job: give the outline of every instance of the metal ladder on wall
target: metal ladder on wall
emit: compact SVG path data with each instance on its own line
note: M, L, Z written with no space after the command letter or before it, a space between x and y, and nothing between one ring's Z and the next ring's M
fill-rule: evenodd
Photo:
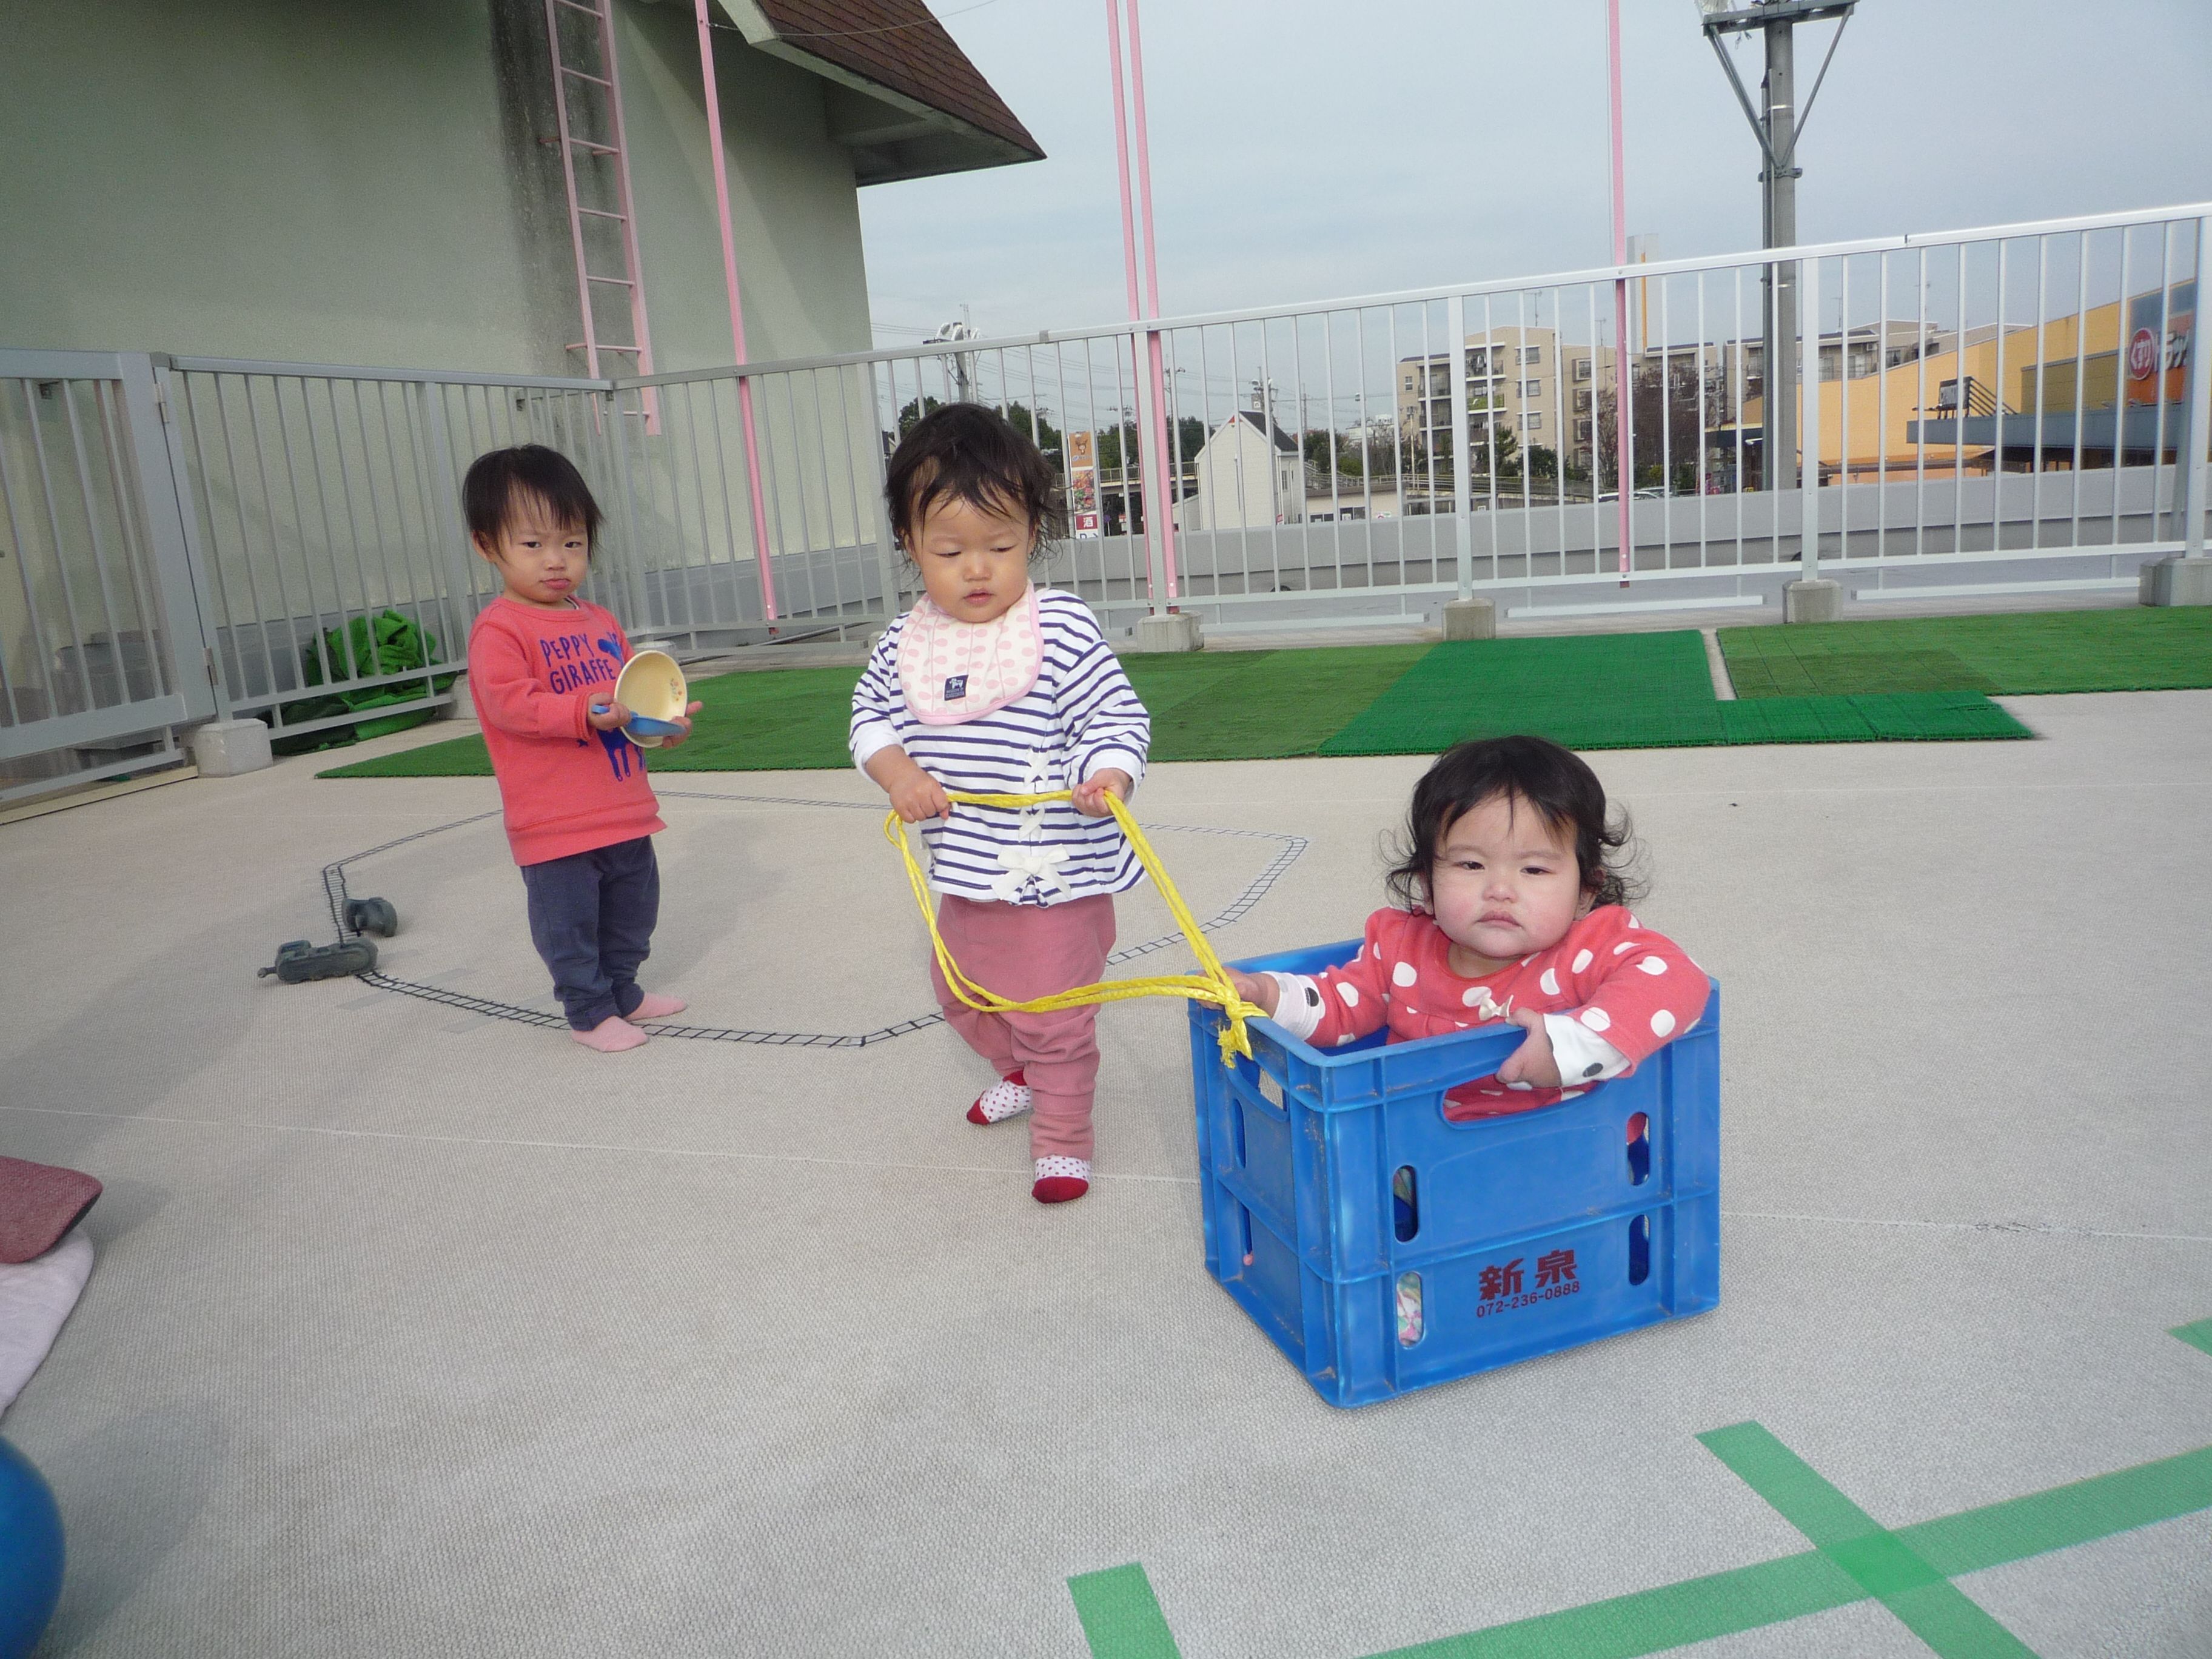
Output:
M616 59L611 0L544 0L562 166L575 265L583 338L567 348L583 356L586 373L595 380L617 371L613 364L602 368L603 356L628 356L641 376L654 372ZM657 398L647 388L640 408L648 432L659 431ZM618 247L621 275L605 272ZM572 103L571 87L596 88Z

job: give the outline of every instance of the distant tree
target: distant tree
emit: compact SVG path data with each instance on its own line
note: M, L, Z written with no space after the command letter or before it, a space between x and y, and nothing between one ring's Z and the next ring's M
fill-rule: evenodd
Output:
M1118 426L1100 430L1095 434L1097 465L1103 475L1119 478L1125 470L1124 455L1128 456L1129 470L1136 470L1141 466L1141 451L1136 423L1133 421L1125 421Z
M1050 421L1032 411L1027 405L1018 401L1006 404L1002 411L1011 425L1030 439L1048 458L1059 461L1063 448L1063 434ZM896 435L902 440L924 416L945 406L945 401L933 395L909 400L899 411Z
M932 395L909 401L899 412L897 430L899 438L903 439L925 415L945 406L942 400Z
M1102 429L1097 435L1100 468L1119 472L1125 444L1133 468L1141 474L1144 447L1134 420L1123 422L1119 428ZM1186 469L1208 441L1209 432L1204 422L1194 416L1182 416L1169 434L1171 453L1177 451Z
M1006 406L1006 414L1010 424L1036 443L1042 453L1057 465L1063 455L1063 438L1060 431L1040 414L1034 413L1028 406L1019 402L1012 402Z
M1668 482L1666 463L1672 463L1674 488L1685 492L1695 490L1698 457L1706 439L1699 420L1699 367L1694 356L1674 355L1667 358L1664 372L1657 361L1639 364L1632 376L1632 489L1656 488ZM1609 378L1596 395L1596 471L1601 492L1617 489L1617 396ZM1723 386L1716 378L1707 380L1704 416L1706 425L1719 427L1733 419Z
M1493 437L1480 441L1469 439L1470 471L1475 477L1488 477L1493 470L1499 481L1520 479L1520 448L1517 436L1510 427L1493 425Z

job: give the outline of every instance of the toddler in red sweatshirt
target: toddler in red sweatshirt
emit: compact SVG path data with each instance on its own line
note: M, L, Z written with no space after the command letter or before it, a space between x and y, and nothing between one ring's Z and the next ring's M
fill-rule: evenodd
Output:
M476 550L501 573L505 590L478 615L470 637L468 683L501 792L507 832L526 886L532 941L551 974L574 1041L603 1054L637 1048L648 1039L635 1022L669 1018L686 1007L678 997L645 992L636 982L658 915L659 873L650 836L663 829L639 749L622 732L630 713L614 700L614 688L629 646L619 623L608 611L580 597L601 514L580 474L563 455L528 444L479 456L463 481L464 512Z

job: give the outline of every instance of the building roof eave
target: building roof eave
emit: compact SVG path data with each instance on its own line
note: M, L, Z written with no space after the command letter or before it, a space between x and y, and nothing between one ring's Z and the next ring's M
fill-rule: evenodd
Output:
M919 0L714 0L749 45L848 91L886 116L893 112L907 118L841 130L833 119L830 137L853 154L857 183L868 185L1043 159L1043 150ZM838 51L841 40L866 40L910 27L937 63L928 76L884 52ZM893 7L919 13L904 23L846 30L796 30L791 24L802 7L823 13L828 21Z

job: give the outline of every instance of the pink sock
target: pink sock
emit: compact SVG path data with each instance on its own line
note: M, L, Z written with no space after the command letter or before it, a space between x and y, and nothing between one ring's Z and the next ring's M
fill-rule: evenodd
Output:
M611 1054L635 1048L648 1042L648 1035L617 1016L610 1016L589 1030L571 1030L569 1034L574 1041L597 1052Z
M672 995L643 992L640 1003L626 1018L632 1022L662 1019L686 1011L687 1004L684 1000Z

